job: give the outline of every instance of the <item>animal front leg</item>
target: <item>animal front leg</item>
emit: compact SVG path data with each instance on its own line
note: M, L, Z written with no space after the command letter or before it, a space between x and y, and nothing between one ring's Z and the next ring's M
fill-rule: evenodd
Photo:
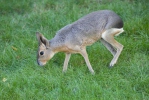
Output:
M68 63L70 59L71 54L70 53L66 53L65 56L66 54L64 63L63 68L63 72L66 72L67 71Z
M85 49L81 51L81 54L84 58L89 70L92 74L94 74L94 70L93 70L89 60L88 57L88 53L87 55L86 49Z

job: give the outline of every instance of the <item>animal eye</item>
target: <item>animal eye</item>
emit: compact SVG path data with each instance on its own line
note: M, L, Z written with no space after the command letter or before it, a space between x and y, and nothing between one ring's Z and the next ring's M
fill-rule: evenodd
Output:
M45 53L42 51L41 50L40 55L43 55Z

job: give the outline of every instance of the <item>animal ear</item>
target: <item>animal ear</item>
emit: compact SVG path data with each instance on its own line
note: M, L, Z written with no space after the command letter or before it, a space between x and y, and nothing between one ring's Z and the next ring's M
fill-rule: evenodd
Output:
M36 35L39 45L44 44L48 49L49 45L49 42L43 35L38 32L36 32Z

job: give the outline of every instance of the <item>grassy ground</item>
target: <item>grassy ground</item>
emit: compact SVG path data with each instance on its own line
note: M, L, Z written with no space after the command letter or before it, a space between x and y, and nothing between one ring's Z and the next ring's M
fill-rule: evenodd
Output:
M148 0L62 0L12 0L11 2L7 0L0 0L0 70L0 100L70 100L141 100L149 100L149 31L149 4ZM76 20L84 15L96 10L100 10L103 9L109 9L113 10L121 16L124 21L125 27L124 25L125 32L118 37L115 38L124 45L124 49L115 67L110 69L108 67L109 62L112 58L112 56L101 43L97 43L87 48L88 53L90 61L96 74L95 75L91 75L85 63L83 58L79 55L72 55L69 65L67 73L63 74L62 69L64 58L64 53L59 53L52 58L44 68L38 66L36 62L36 52L38 44L35 36L35 32L38 31L42 32L48 39L51 39L59 29L68 24Z

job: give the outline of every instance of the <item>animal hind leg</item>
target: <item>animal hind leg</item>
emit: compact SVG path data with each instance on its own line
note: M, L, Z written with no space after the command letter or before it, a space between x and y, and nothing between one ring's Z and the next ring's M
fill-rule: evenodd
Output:
M120 55L122 50L123 50L123 45L118 42L114 39L114 36L121 33L122 31L123 33L123 29L111 28L113 29L109 29L105 31L102 35L102 38L107 42L113 46L115 49L116 47L116 53L113 58L111 62L110 63L110 67L113 67L114 65L117 61Z
M109 43L103 39L101 38L100 40L103 45L110 51L113 56L116 54L116 51L114 47Z

